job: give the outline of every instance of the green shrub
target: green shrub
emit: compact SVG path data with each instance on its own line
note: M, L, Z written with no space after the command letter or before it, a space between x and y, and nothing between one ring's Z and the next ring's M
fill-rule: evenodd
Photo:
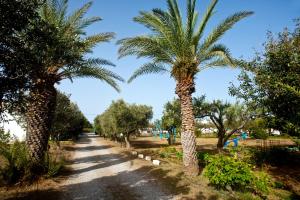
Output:
M183 152L181 151L177 151L176 153L176 157L178 160L182 160L183 158Z
M64 159L62 158L53 157L47 153L44 165L45 166L45 170L47 173L47 177L54 177L58 175L63 169L65 164Z
M10 144L8 142L10 137L9 134L0 133L0 184L12 184L17 182L21 180L30 180L35 177L36 174L33 174L31 170L31 164L29 154L25 142L21 142L17 140ZM63 159L59 158L46 154L44 163L42 163L43 170L42 172L48 177L52 177L58 174L63 168L64 164Z
M207 162L209 158L209 154L204 152L197 152L197 158L199 163L203 165L207 165Z
M16 140L13 144L6 146L0 146L0 154L2 157L4 161L4 165L3 166L0 170L0 175L2 179L7 184L15 183L16 182L21 178L25 177L29 175L30 161L29 162L28 152L25 143L17 141Z
M237 160L229 156L227 156L220 154L222 155L217 155L208 157L208 163L204 171L204 175L209 178L210 183L219 189L225 189L229 187L233 189L233 190L248 191L254 192L260 196L265 197L264 195L268 194L269 191L270 179L267 173L261 172L256 172L254 173L251 169L251 165L245 162Z
M182 160L183 154L183 152L181 151L177 151L177 149L173 147L167 147L160 149L160 150L159 154L161 158L175 158L179 160Z
M252 129L251 132L252 132L251 136L256 139L263 139L263 140L267 139L269 135L266 130L259 128L254 128L256 129Z
M256 171L255 178L252 184L253 186L254 191L261 196L265 196L264 195L269 193L270 178L267 173L261 172L257 172Z
M223 189L229 186L234 189L240 190L244 190L249 187L249 186L253 181L255 177L254 176L250 168L250 165L244 162L240 161L238 161L228 156L220 155L217 155L209 157L207 167L206 165L204 175L209 178L210 183L218 188L223 188Z
M285 184L283 182L279 181L275 181L273 184L273 187L278 189L282 189L285 188Z

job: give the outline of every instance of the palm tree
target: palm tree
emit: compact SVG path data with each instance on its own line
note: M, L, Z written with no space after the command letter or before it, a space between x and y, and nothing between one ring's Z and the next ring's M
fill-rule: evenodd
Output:
M71 14L67 15L68 0L47 0L40 10L40 15L45 25L40 27L40 33L41 37L45 35L44 40L37 44L38 48L41 44L44 48L37 49L39 60L39 66L30 72L30 76L32 81L33 86L30 91L29 96L29 103L26 116L27 124L27 143L31 158L34 166L40 168L39 164L42 160L47 149L49 136L49 132L54 115L53 112L55 109L57 92L54 86L64 79L71 79L71 81L75 78L89 77L101 80L109 84L119 92L119 88L116 81L124 81L121 77L111 71L104 68L103 65L114 66L114 64L107 60L98 58L87 58L87 53L91 53L93 47L102 42L107 42L114 37L114 33L101 33L90 36L86 36L85 28L95 22L101 20L99 17L83 18L93 3L89 2Z
M151 73L160 73L169 72L176 82L176 93L179 97L181 104L182 126L182 131L181 138L183 150L183 163L186 174L194 175L198 174L198 163L196 155L196 140L194 132L194 117L192 105L192 95L195 91L195 86L194 81L196 74L206 68L217 66L236 66L235 61L231 56L229 50L223 45L216 42L237 22L246 17L252 14L252 12L238 12L227 18L223 21L205 38L203 37L207 24L214 12L218 0L212 0L211 3L204 14L199 24L197 23L198 15L197 11L195 10L196 0L187 0L187 19L183 20L181 13L179 9L177 0L167 0L168 10L154 9L150 12L140 12L140 15L134 18L134 21L143 25L151 30L151 34L122 39L117 43L121 45L119 52L120 57L131 55L135 55L138 57L144 57L152 59L150 63L145 64L135 71L128 82L130 82L139 76Z

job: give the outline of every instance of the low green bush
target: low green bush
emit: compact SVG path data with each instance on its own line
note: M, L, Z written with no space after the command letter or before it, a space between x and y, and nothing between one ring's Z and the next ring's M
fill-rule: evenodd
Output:
M47 153L45 159L46 157L44 164L45 170L47 173L47 175L46 175L48 178L57 176L63 169L65 164L64 159L55 157L52 156Z
M209 154L204 152L197 152L197 157L198 161L200 164L205 166L206 164L207 166L208 157L209 159Z
M268 175L262 172L258 172L254 173L251 169L251 165L245 162L237 160L232 157L223 155L221 154L217 154L219 155L209 156L207 160L208 163L204 170L204 176L208 177L210 183L219 189L226 189L230 188L234 190L243 191L252 191L261 196L263 196L268 193L269 189L270 180Z
M30 163L28 155L28 152L25 143L17 141L10 145L1 145L0 148L0 155L2 158L4 164L1 168L0 171L0 175L2 180L5 184L9 184L17 182L20 178L27 177L30 173L29 171L30 167Z
M25 142L21 142L17 140L12 143L8 143L10 138L9 133L0 132L0 185L4 185L11 184L15 183L21 180L32 180L35 176L31 170L31 164L29 154ZM43 171L42 175L44 174L48 177L52 177L57 175L62 170L64 166L64 162L62 158L54 157L47 153L44 162L42 163Z
M206 165L204 175L209 178L210 183L220 189L223 189L229 186L233 189L242 190L246 189L252 183L254 179L254 175L251 171L250 165L241 161L238 161L228 156L220 155L217 155L209 157L207 167Z
M251 132L252 132L251 136L256 139L262 139L264 140L268 138L269 136L269 135L266 130L259 128L254 128L256 129L252 129Z
M176 148L172 147L166 147L161 149L160 148L159 154L161 158L175 158L179 160L182 160L183 154L183 152L182 151L178 151Z

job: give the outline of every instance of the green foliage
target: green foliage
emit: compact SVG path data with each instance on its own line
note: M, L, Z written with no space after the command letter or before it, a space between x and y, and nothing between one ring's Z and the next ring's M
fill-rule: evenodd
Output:
M270 179L269 175L267 173L263 172L256 172L255 174L255 178L252 185L255 192L259 194L261 196L263 196L269 193Z
M29 175L29 170L30 162L26 145L22 142L16 141L12 144L7 146L8 145L0 145L0 159L2 156L3 162L3 164L0 169L0 180L2 179L3 180L5 184L9 184L14 183L20 179Z
M239 77L240 84L238 87L234 86L230 87L231 94L239 98L244 99L247 104L255 109L260 108L262 116L266 119L268 127L276 129L294 136L299 136L300 132L300 100L299 96L300 84L300 33L299 29L300 23L298 23L294 31L285 30L278 34L278 38L270 34L266 43L264 51L262 55L258 55L253 61L245 63L244 70Z
M45 169L47 173L46 174L47 177L49 178L57 176L60 172L64 169L65 163L63 158L57 158L57 156L53 156L48 153L46 153L44 164Z
M174 0L167 0L168 9L165 11L158 8L148 12L140 12L140 15L134 18L134 21L143 25L151 30L150 34L143 36L138 36L130 38L126 38L118 42L121 46L119 50L120 57L131 55L135 55L138 57L144 57L151 58L150 63L145 64L135 71L129 81L130 82L139 76L151 73L162 73L169 72L171 76L177 80L182 80L189 77L194 77L200 71L208 67L219 66L236 66L236 62L231 56L229 50L223 45L217 43L224 34L236 23L242 19L252 14L252 12L239 12L227 18L223 21L204 38L203 37L206 26L211 17L214 12L218 0L212 0L210 5L202 18L201 22L198 26L198 14L196 10L196 1L187 0L187 16L184 20L179 9L178 2Z
M181 122L181 110L180 103L179 99L175 99L172 101L168 102L164 105L164 109L162 119L162 128L166 130L174 126L177 128L177 132L180 132Z
M90 124L89 123L76 104L70 101L69 96L63 93L59 92L58 93L56 101L57 102L55 111L54 118L51 130L51 134L54 139L57 140L73 139L77 138L78 134L82 133L84 128L89 128L85 126L90 126Z
M269 135L267 131L265 129L255 128L254 129L250 129L251 133L251 137L255 138L256 139L261 139L265 140L267 139Z
M10 133L6 133L1 127L0 129L0 144L1 146L6 145L8 145L10 138L11 138Z
M41 7L40 12L41 18L51 26L55 27L55 30L51 31L52 35L47 38L47 42L44 49L39 49L39 55L42 62L39 67L39 70L32 74L33 83L38 80L43 76L52 77L54 78L49 79L49 84L53 84L62 80L63 79L70 79L71 81L75 78L86 77L95 78L103 81L110 85L118 91L120 90L116 82L117 80L124 81L121 77L111 71L104 68L103 66L114 66L114 64L107 60L99 58L93 58L85 56L89 53L91 53L93 48L100 43L107 42L114 37L114 33L100 33L93 35L87 36L86 32L86 28L92 24L101 20L101 17L96 17L84 18L93 3L89 2L71 13L67 12L68 5L68 1L62 0L47 0L45 4Z
M233 104L228 103L217 100L210 102L205 101L205 96L201 96L193 99L193 105L194 109L195 117L199 119L209 119L214 125L218 129L217 136L219 140L218 147L223 147L224 143L235 133L239 131L244 128L247 123L251 120L251 113L245 105L237 103Z
M137 133L139 129L145 128L149 125L149 121L152 117L153 113L151 107L144 105L129 104L121 100L119 100L112 103L108 109L103 113L95 118L94 123L96 130L96 132L102 135L110 136L114 136L117 134L123 133L125 136L129 136L130 134Z
M283 182L279 181L274 181L273 186L275 188L281 189L285 188L285 184Z
M10 143L8 143L10 136L9 134L4 134L4 132L0 130L0 184L12 184L17 182L21 180L31 180L36 174L31 173L31 163L29 154L25 142L21 142L17 140ZM49 177L53 177L59 174L63 168L65 164L63 158L56 156L54 157L51 153L46 153L45 160L41 164L43 168L43 174L45 174Z
M209 159L210 155L208 153L202 152L197 152L197 158L200 164L202 164L204 166L208 164Z
M270 178L267 173L261 172L253 172L251 169L251 165L245 162L233 158L231 157L220 154L218 155L210 156L206 159L208 163L204 170L204 175L209 178L210 183L219 189L226 189L231 188L235 190L246 192L247 191L254 192L260 196L263 197L268 194L269 190L270 182Z
M31 66L35 63L30 53L30 48L25 43L34 41L34 39L26 36L28 34L33 34L34 30L34 25L40 22L40 19L38 13L38 9L43 1L39 0L21 1L19 0L11 0L7 1L0 1L0 38L1 54L0 77L0 118L2 115L4 110L10 112L19 111L23 111L25 106L25 100L26 92L30 85L30 80L28 76L21 76L24 72L28 72Z
M248 189L249 185L253 182L254 178L255 178L251 170L251 166L248 164L241 161L238 161L228 156L220 155L215 155L208 158L208 164L205 168L205 170L204 175L208 177L210 183L218 188L226 188L226 186L229 186L237 190L243 190Z
M159 151L159 154L161 158L174 158L178 160L182 160L183 156L183 152L179 150L178 150L174 147L163 147L165 148L161 148Z

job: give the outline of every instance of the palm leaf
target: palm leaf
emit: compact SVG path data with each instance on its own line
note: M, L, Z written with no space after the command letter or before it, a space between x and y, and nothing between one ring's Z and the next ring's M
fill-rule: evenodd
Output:
M115 73L102 67L89 66L87 65L85 66L81 66L76 69L71 70L69 71L65 70L63 75L64 77L75 78L95 78L104 81L114 88L116 91L120 92L120 89L118 85L115 80L124 81L124 79Z
M129 78L128 83L130 83L135 79L140 76L147 74L159 73L163 73L168 71L163 65L152 63L148 63L146 64L145 64L134 72L132 76Z
M227 18L215 28L212 32L206 39L202 45L200 46L200 50L202 49L206 49L208 48L221 38L224 34L227 31L232 28L233 25L242 19L249 16L253 14L253 12L244 11L242 12L238 12Z

